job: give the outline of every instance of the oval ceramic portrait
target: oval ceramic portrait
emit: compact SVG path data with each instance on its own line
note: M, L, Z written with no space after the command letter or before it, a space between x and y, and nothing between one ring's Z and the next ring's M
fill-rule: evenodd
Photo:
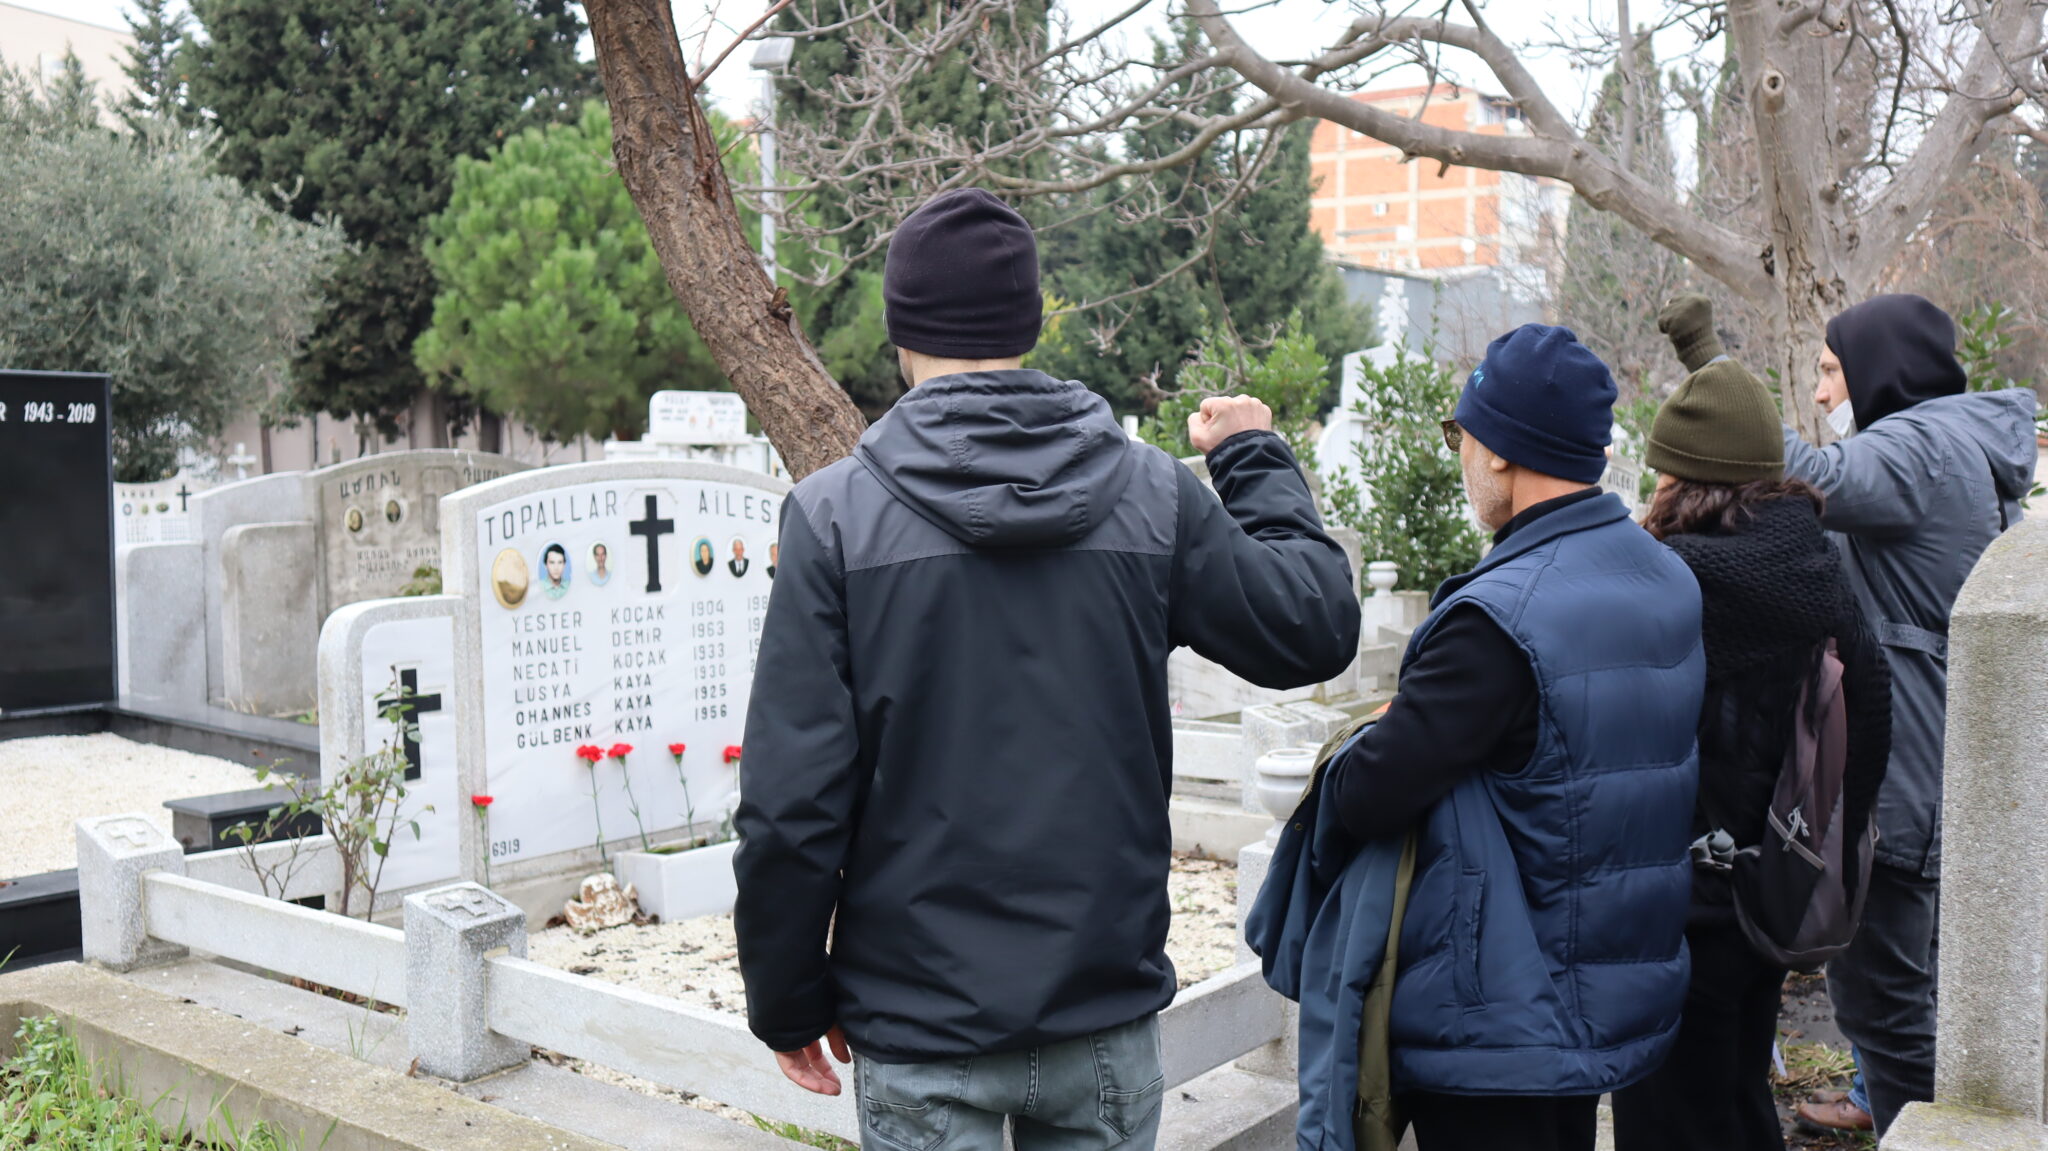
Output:
M516 549L507 548L498 553L491 566L491 586L497 602L504 608L511 609L522 604L528 593L531 581L530 569L523 555Z
M538 561L541 566L535 579L542 593L550 600L559 600L568 593L572 577L567 549L560 542L548 544L542 551Z
M609 548L607 544L600 542L593 545L589 554L589 566L587 570L587 578L592 585L601 587L609 583L612 573Z
M363 513L359 508L351 507L346 511L345 522L347 530L353 534L362 531L365 522Z
M403 514L403 507L399 500L393 499L387 501L384 508L384 512L387 522L394 523L399 522Z
M700 537L691 545L691 567L700 576L708 576L714 570L717 561L712 542L708 537Z

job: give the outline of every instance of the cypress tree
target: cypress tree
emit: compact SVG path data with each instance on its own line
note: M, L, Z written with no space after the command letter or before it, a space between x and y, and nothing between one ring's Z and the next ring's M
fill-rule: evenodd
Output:
M388 435L425 383L412 356L414 340L429 325L436 283L422 251L426 220L447 203L457 157L478 156L528 124L569 118L595 83L593 71L575 58L584 23L565 0L195 0L192 10L207 35L179 51L192 105L210 117L221 130L220 167L254 192L286 196L293 216L337 218L355 246L326 285L327 308L292 372L292 406L374 421Z
M124 16L133 38L123 70L130 82L130 91L116 111L132 131L141 132L145 123L155 118L175 118L182 110L183 81L177 74L176 54L189 29L190 17L184 12L171 12L168 0L135 0L137 10Z

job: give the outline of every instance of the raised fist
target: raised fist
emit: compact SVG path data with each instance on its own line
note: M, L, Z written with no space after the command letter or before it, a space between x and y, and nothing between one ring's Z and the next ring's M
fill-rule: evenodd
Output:
M1725 352L1715 329L1712 305L1708 297L1696 292L1686 292L1674 297L1664 305L1657 317L1658 329L1667 336L1688 372L1696 371Z
M1214 397L1204 400L1199 411L1189 417L1189 438L1196 450L1206 455L1236 434L1247 431L1273 429L1272 412L1263 401L1244 395L1232 397Z

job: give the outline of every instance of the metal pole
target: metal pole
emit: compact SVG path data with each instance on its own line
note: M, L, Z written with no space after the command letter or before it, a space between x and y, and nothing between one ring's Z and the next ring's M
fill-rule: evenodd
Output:
M780 208L779 193L772 189L776 182L776 125L777 121L775 71L762 70L762 85L764 112L762 133L759 146L763 182L770 190L763 192L763 212L761 222L761 260L771 282L776 279L778 270L776 254L777 222Z

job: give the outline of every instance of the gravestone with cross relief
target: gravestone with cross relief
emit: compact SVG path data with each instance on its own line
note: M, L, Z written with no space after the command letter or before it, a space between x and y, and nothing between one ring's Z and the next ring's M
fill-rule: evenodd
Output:
M487 852L493 886L589 873L599 867L598 825L610 851L675 841L688 825L715 825L737 780L726 750L740 745L755 649L771 589L785 481L742 470L685 461L608 461L523 472L456 492L440 502L445 594L354 603L330 616L319 647L324 771L383 747L405 756L418 775L408 783L408 819L419 818L421 834L394 837L383 890L392 897L455 877L483 880ZM624 763L607 757L593 767L577 756L578 747L632 746ZM391 722L392 705L408 709L409 725ZM686 747L679 766L669 753L671 743Z
M192 499L210 488L211 484L182 469L170 478L155 482L114 485L116 545L124 547L137 544L186 542L196 538Z

